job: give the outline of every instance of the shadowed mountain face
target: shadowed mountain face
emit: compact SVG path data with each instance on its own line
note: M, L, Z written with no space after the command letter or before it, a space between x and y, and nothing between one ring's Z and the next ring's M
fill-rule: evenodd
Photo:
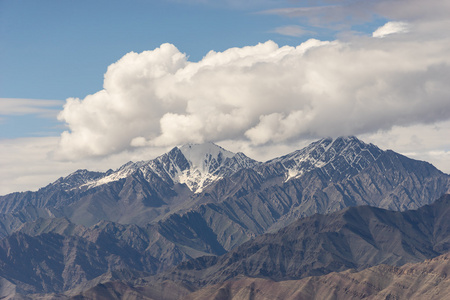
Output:
M220 257L203 257L183 263L166 275L160 275L164 279L188 281L200 285L225 281L238 275L269 278L275 280L297 279L307 276L316 276L348 269L362 269L379 264L402 265L408 262L418 262L450 251L450 195L446 195L432 204L419 209L402 212L395 212L367 206L353 207L327 215L316 215L301 219L273 234L264 234L244 244Z
M395 267L384 265L373 267L360 272L348 271L321 276L305 278L301 280L295 280L275 282L271 280L256 278L243 278L216 285L208 286L182 298L188 300L205 300L209 299L224 300L248 300L253 299L266 300L281 299L285 300L304 299L318 300L327 299L345 300L372 299L411 299L436 300L447 299L450 294L450 279L448 275L450 271L450 253L420 263L408 264L402 267Z
M144 251L139 251L122 241L106 234L96 237L65 236L53 233L44 233L34 237L18 232L0 241L1 278L14 284L16 292L21 293L51 292L71 289L112 271L131 270L133 277L154 273L158 264L157 260Z
M4 254L1 258L0 275L12 281L25 291L59 291L74 287L73 280L80 286L102 281L102 274L118 270L111 261L115 261L120 268L150 274L164 271L184 261L206 255L222 255L229 251L237 250L240 245L262 234L276 231L303 217L319 213L324 214L359 205L367 205L399 211L421 207L447 192L450 186L450 177L426 162L416 161L391 151L384 151L371 144L366 144L354 137L320 140L302 149L264 163L257 162L240 153L235 154L211 143L196 145L190 144L170 151L153 160L126 164L114 171L110 170L105 173L80 170L35 192L15 193L0 197L0 233ZM244 274L262 276L274 266L280 266L274 278L288 278L348 268L360 268L377 263L401 264L407 261L417 261L437 255L447 246L444 242L439 246L434 239L432 249L424 244L423 236L436 233L419 232L413 225L410 234L396 221L402 214L392 212L387 218L396 224L397 235L409 234L411 238L386 251L378 247L381 240L371 237L372 227L366 229L367 238L352 238L368 217L377 221L383 229L387 221L377 219L377 210L362 211L357 213L364 215L352 223L350 209L345 219L335 216L336 222L317 215L309 233L320 234L309 241L306 232L294 232L304 239L306 249L314 249L318 254L338 250L341 260L334 261L334 255L313 256L295 273L291 266L297 266L285 258L292 254L299 255L308 250L279 248L280 241L248 255ZM5 272L19 261L9 253L32 256L33 252L12 252L6 248L22 247L22 241L42 246L43 262L30 260L30 265L39 264L36 268L21 270L29 277L15 279ZM217 258L209 258L202 262L194 262L211 274L211 282L243 271L237 267L226 266L221 276L208 268L218 264ZM86 259L89 263L99 261L92 266L88 264L70 264L67 248L76 243L79 255L94 248L99 256ZM265 261L259 257L270 256L275 253L282 256L274 261ZM55 245L53 253L46 256L44 247L48 243ZM62 263L44 258L52 255L64 258ZM353 250L354 241L360 244L363 250ZM343 221L347 227L339 227ZM331 234L319 230L331 230ZM406 245L417 252L412 253ZM298 246L292 237L292 244Z
M447 278L450 267L449 253L450 247L450 194L433 203L417 210L394 212L372 207L353 207L328 215L317 215L299 220L275 234L265 234L220 257L203 257L186 262L171 271L152 277L143 277L137 280L120 274L99 277L84 284L84 288L75 289L59 296L62 300L72 295L75 299L98 299L95 297L127 297L133 299L357 299L372 296L376 299L385 299L390 296L394 299L438 299L450 289L450 283ZM15 278L6 278L8 283L15 282ZM419 263L426 259L435 257L435 259Z
M435 257L450 250L450 194L431 204L416 210L396 212L365 206L347 208L341 211L327 215L316 215L298 220L275 234L264 234L219 257L205 256L185 262L169 272L160 274L148 283L155 288L160 288L161 281L167 280L187 283L191 287L200 287L206 284L220 283L238 276L263 277L274 280L297 279L312 275L316 276L349 269L362 269L380 264L399 265ZM156 273L165 260L184 259L188 258L179 245L165 238L152 227L143 228L136 225L123 225L104 221L89 228L71 223L66 219L39 220L25 225L19 231L0 241L1 278L17 293L58 292L73 289L80 291L105 281L137 278ZM191 228L176 233L186 240L185 244L194 243L212 251L223 251L216 245L208 243L208 233L200 231L203 227L200 222L196 231Z
M448 253L423 262L396 267L381 265L369 268L359 272L352 270L320 276L308 277L300 280L274 281L267 279L242 277L222 283L208 286L194 292L184 286L168 281L157 288L152 285L134 286L118 282L111 282L97 286L69 299L110 299L157 299L176 300L180 299L191 300L250 300L254 299L263 300L295 300L300 299L323 300L348 300L371 299L375 300L396 299L407 299L438 300L447 299L450 294L450 254ZM164 289L164 293L159 292Z

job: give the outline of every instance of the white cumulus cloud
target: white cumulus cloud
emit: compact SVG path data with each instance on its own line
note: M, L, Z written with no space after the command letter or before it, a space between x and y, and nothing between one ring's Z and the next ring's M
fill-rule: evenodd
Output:
M109 67L105 75L103 90L82 99L69 98L58 118L70 127L61 137L58 157L71 159L93 156L103 156L142 146L166 147L191 142L240 140L253 146L286 143L314 137L372 133L398 126L430 123L450 119L450 91L447 86L450 78L449 42L445 37L436 38L433 44L423 43L419 37L406 41L394 39L378 39L361 36L346 42L309 40L296 47L287 46L281 47L271 41L241 48L232 48L222 52L211 51L200 61L192 62L172 44L164 44L155 50L138 53L129 53Z

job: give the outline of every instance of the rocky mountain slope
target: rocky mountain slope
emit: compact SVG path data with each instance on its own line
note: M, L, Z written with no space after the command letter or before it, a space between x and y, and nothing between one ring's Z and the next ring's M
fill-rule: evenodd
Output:
M231 175L244 168L250 168L260 164L241 153L234 154L212 143L206 143L199 145L189 144L179 148L175 147L171 151L152 160L134 163L130 162L124 165L115 171L110 170L104 173L79 170L65 177L61 178L36 192L14 193L0 197L0 236L4 236L14 231L23 223L35 220L40 217L47 218L65 216L75 223L90 226L102 220L107 220L127 224L131 223L143 225L161 218L176 211L184 211L197 204L202 202L202 198L196 196L201 190L223 178Z
M303 149L264 163L257 162L240 153L234 154L212 143L197 145L190 144L177 148L152 160L135 163L127 163L115 171L110 170L104 173L80 170L45 187L36 192L14 193L0 197L0 236L6 236L25 223L40 218L67 217L74 223L89 226L103 220L127 224L131 223L141 225L159 221L175 213L183 213L204 204L220 204L228 200L227 206L245 207L251 202L253 213L256 209L259 213L243 226L233 224L235 231L246 231L238 240L246 239L267 230L281 228L298 218L316 213L325 213L356 205L368 205L397 210L417 208L440 196L450 189L450 177L425 162L415 161L391 151L384 151L371 144L366 144L354 137L343 137L335 139L323 139ZM227 213L221 215L228 221L232 221ZM229 212L238 215L240 220L244 212ZM235 246L232 242L228 248Z
M184 261L207 255L221 255L238 250L240 245L265 233L275 232L297 220L317 213L326 214L348 207L366 205L399 211L414 209L430 203L450 190L450 177L427 163L410 159L392 151L383 151L374 145L365 143L354 137L343 137L335 139L322 139L302 149L264 163L257 162L240 153L235 154L211 143L178 147L152 160L126 164L114 171L98 172L79 170L35 192L15 193L0 197L0 253L0 277L24 292L51 292L80 287L84 289L107 279L122 278L139 271L149 274L160 273ZM365 266L374 263L400 263L425 259L443 253L436 241L432 241L433 247L423 245L423 236L436 234L411 230L411 234L418 234L417 240L406 241L414 253L400 245L395 253L388 257L383 253L375 254L380 242L376 239L367 241L356 238L356 242L366 247L367 255L375 255L376 259L365 261L344 254L336 261L324 254L320 257L312 256L309 263L328 271ZM258 254L249 254L251 258L245 274L254 276L253 272L262 272L273 264L281 268L278 275L281 279L299 276L289 271L289 262L259 261ZM335 241L335 237L321 233L315 246L318 253L322 244L334 243L331 250L350 251L351 247ZM8 271L19 262L18 257L30 263L21 272L28 275L24 278ZM402 214L392 213L393 231L400 235L409 233L394 220L403 220ZM322 226L341 231L339 217L335 223L324 217L315 216L317 222L330 222ZM382 227L387 225L375 217L377 213L370 211L363 219L350 224L357 229L366 217L376 220ZM221 276L213 275L207 280L222 280L225 274L242 271L227 266ZM339 232L352 246L354 232L347 229ZM198 267L208 269L217 263L216 258L209 258ZM301 274L313 274L315 269L306 264ZM262 255L267 255L279 248L273 244ZM38 260L30 258L38 250L42 254ZM84 264L79 264L77 257L83 257ZM375 250L365 244L376 245ZM57 257L56 261L48 257Z
M427 163L412 160L391 151L382 151L372 145L366 145L352 137L348 139L323 140L310 147L303 158L298 154L261 164L251 169L244 169L206 188L201 195L206 203L181 214L172 214L156 225L165 228L165 232L180 232L191 226L191 220L203 223L222 247L228 252L248 240L266 232L272 232L289 224L299 218L318 213L329 213L349 206L368 205L395 210L413 209L429 203L431 199L436 199L449 190L449 177ZM293 157L313 169L297 176L289 177L289 171L293 164ZM343 158L348 151L359 154L352 160ZM316 165L318 160L323 159L319 168L312 168L310 163L314 159ZM169 238L176 243L181 242L175 235ZM341 168L327 167L337 165ZM357 163L343 163L348 161Z
M369 268L359 272L351 270L320 276L307 277L300 280L276 281L259 278L240 277L226 282L205 287L192 293L188 287L168 281L158 288L152 285L132 286L118 281L102 284L70 298L75 299L118 299L176 300L180 299L191 300L249 300L253 299L264 300L293 300L300 299L323 300L358 300L362 299L381 300L389 299L408 300L438 300L447 299L450 294L450 279L448 275L450 271L450 253L419 263L412 263L399 267L381 265Z
M275 233L261 235L220 257L202 257L182 263L175 269L159 276L160 278L193 283L201 285L225 281L238 275L268 278L274 280L298 279L307 276L316 276L348 269L361 269L380 264L398 266L410 262L417 262L432 258L450 251L450 195L446 195L430 205L414 210L396 212L367 206L351 207L338 212L326 215L316 215L301 219Z
M156 276L146 277L146 273L137 271L129 259L129 269L123 269L125 260L120 254L116 261L122 263L122 269L118 268L78 285L63 294L54 295L55 299L96 299L100 297L119 299L126 296L130 299L296 299L304 297L311 299L360 299L366 297L370 299L386 299L382 297L400 297L392 299L425 299L431 295L431 299L441 299L450 286L446 280L450 266L448 253L450 249L450 194L433 203L416 210L396 212L366 206L349 208L327 215L317 215L299 220L275 234L265 234L219 257L203 257L186 262L171 271ZM10 277L1 279L8 284L9 290L24 291L23 286L17 282L25 279ZM28 271L28 283L35 278L41 279L46 271L42 267L33 278ZM97 237L96 245L114 238ZM31 296L36 299L54 297L47 294ZM67 230L80 231L79 227L67 226ZM92 240L94 229L84 235ZM68 268L66 274L77 274ZM419 263L436 256L436 259ZM47 232L37 236L48 236ZM136 243L129 241L128 246Z
M384 265L377 266L358 272L351 270L338 273L331 273L327 275L310 277L299 280L282 281L278 282L259 278L244 278L206 287L200 290L182 297L187 300L205 300L209 299L226 300L248 300L252 299L267 300L281 299L286 300L303 299L320 300L324 299L347 300L369 299L373 300L396 299L407 299L438 300L447 299L450 294L450 279L448 275L450 271L450 253L419 263L405 265L401 267L395 267ZM86 291L84 295L93 295L94 290Z
M124 270L133 278L154 273L159 262L145 251L140 251L121 240L105 234L91 239L72 235L63 235L52 233L45 233L33 237L17 232L0 241L1 279L5 282L13 283L15 292L23 294L61 291L74 288L109 272L118 271L121 275Z
M61 182L69 182L73 191L73 185L80 184L78 190L86 189L89 193L53 216L69 215L70 222L85 220L93 215L98 219L118 219L123 223L141 223L146 232L145 239L151 254L161 262L157 269L161 271L188 259L208 254L220 255L263 233L274 231L299 218L317 213L328 213L348 206L369 205L398 210L417 207L437 198L449 188L449 176L439 171L428 163L412 160L391 151L383 151L373 145L364 143L353 137L348 138L326 139L317 142L304 149L265 163L251 162L241 155L221 154L223 150L211 144L200 146L193 152L194 145L184 146L185 155L177 148L153 161L145 163L130 163L120 168L115 174L130 172L134 175L104 184L109 175L101 177L102 186L96 179L90 181L85 177L99 176L99 173L77 172L53 185L61 186ZM142 187L146 186L148 191L159 182L169 181L181 174L178 169L188 170L188 164L203 172L208 169L221 178L203 187L203 192L193 193L184 184L164 185L169 188L168 197L161 193L164 204L159 207L149 206L141 197ZM3 222L13 224L17 228L25 221L33 220L51 210L51 207L39 208L29 206L19 212L4 215ZM147 183L142 174L150 165L155 170L160 166L159 179ZM113 195L114 185L123 185L121 201ZM199 158L206 148L205 165L201 165ZM187 160L185 156L194 157L195 164ZM183 198L180 191L189 192ZM28 213L29 218L24 217L24 210ZM303 173L295 171L300 166ZM131 187L124 192L128 182ZM138 216L148 216L142 220ZM125 171L135 169L139 172ZM159 219L165 213L165 218ZM155 214L150 218L149 213Z

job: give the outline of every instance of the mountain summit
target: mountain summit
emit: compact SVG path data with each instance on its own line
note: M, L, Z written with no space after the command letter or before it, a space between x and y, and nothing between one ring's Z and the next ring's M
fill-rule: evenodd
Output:
M183 154L188 161L191 167L198 170L203 173L212 173L228 158L232 158L235 154L211 142L200 144L187 144L179 148L179 149Z
M287 170L287 180L299 177L309 171L320 168L324 170L325 174L331 179L336 179L342 177L341 174L346 174L347 178L362 170L375 161L383 152L383 151L373 144L366 144L352 135L347 137L339 137L335 139L327 138L317 141L302 149L272 160L267 163L281 163Z
M179 150L184 156L189 164L189 168L181 172L178 177L178 182L186 184L190 190L196 193L202 192L203 188L220 179L226 176L230 176L237 171L243 168L251 168L259 163L247 157L242 153L232 153L213 143L209 142L208 143L198 144L187 144L179 148Z
M130 162L124 165L114 172L110 172L103 177L94 179L81 185L90 188L125 178L135 172L141 172L145 178L149 176L149 173L155 173L167 182L171 184L177 183L184 184L193 192L198 193L202 191L205 187L222 178L230 175L242 168L253 167L259 163L247 157L242 153L233 153L211 142L199 144L187 144L180 147L175 147L170 151L152 160L134 163Z

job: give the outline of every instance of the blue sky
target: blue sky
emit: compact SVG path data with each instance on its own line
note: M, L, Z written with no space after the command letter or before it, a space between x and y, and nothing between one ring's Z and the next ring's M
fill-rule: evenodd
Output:
M144 0L118 1L68 1L1 0L0 4L1 56L1 97L8 98L65 99L69 97L83 97L100 89L103 82L103 74L108 66L130 51L138 52L153 49L166 42L176 45L181 52L187 53L192 61L198 61L211 50L222 51L232 47L241 47L271 40L281 45L297 45L311 37L328 40L333 38L337 31L326 27L312 27L301 18L285 17L261 12L273 8L286 7L293 2L275 1L271 3L250 5L246 7L237 7L233 5L221 5L184 2ZM298 37L284 35L274 32L276 28L291 25L301 26L312 32ZM352 28L370 33L383 24L382 20L370 21L359 24L352 24Z
M49 99L63 101L70 97L82 98L101 89L107 67L128 52L140 52L153 49L166 42L172 43L182 52L186 53L191 61L198 61L211 50L222 51L232 47L242 47L273 39L279 46L288 45L295 46L312 37L323 40L330 40L342 31L356 30L369 35L387 19L374 15L362 21L343 24L336 30L333 23L311 24L303 17L288 17L266 12L272 9L288 8L297 3L289 1L250 1L246 5L228 0L218 4L214 1L156 1L152 0L110 1L70 1L0 0L0 90L0 98ZM9 138L31 136L46 136L61 132L65 128L55 119L42 118L33 114L18 116L2 116L2 128L0 138ZM279 34L276 28L302 28L306 33ZM62 108L55 106L56 111Z
M211 50L222 51L232 47L241 47L271 40L281 45L296 45L313 36L317 38L331 38L334 32L325 28L315 28L315 32L297 37L284 35L274 32L276 28L300 23L296 20L259 12L276 7L285 7L288 3L277 2L244 6L229 4L225 2L221 4L184 1L116 1L70 1L0 0L0 84L0 98L49 99L62 101L70 97L82 98L101 89L103 82L103 76L108 66L130 51L139 52L156 48L163 43L169 42L177 46L180 51L186 53L191 61L198 61ZM65 128L55 119L43 118L34 114L3 116L0 138L9 138L31 136L46 136L61 132ZM374 30L374 26L369 26L368 31ZM56 106L56 110L62 109Z
M172 1L138 0L123 1L113 0L68 1L0 0L0 156L0 167L4 170L15 168L14 174L0 186L0 194L16 190L34 189L78 168L105 170L132 159L146 159L180 143L210 140L262 160L295 149L319 137L353 134L385 148L390 148L416 158L431 161L449 173L450 144L442 141L449 135L450 104L445 99L450 92L444 84L449 76L448 59L449 5L442 1L396 0L263 1L210 0ZM180 54L187 54L174 67L190 79L168 72L165 80L150 76L141 87L141 75L162 67ZM206 108L218 116L214 123L194 107ZM10 162L25 156L29 158L22 169ZM237 126L225 131L221 120L227 119ZM124 105L129 109L129 116L113 109ZM122 81L139 87L135 89L122 89ZM179 101L170 107L159 107L160 102ZM69 105L63 107L69 97L79 99ZM46 161L45 166L34 166L34 160ZM162 55L155 53L161 47L168 51ZM113 64L118 67L115 72L106 72ZM104 89L104 78L109 78L109 87ZM142 107L156 107L145 112L138 109ZM128 127L130 118L139 122ZM101 119L105 128L96 123L94 119ZM103 89L111 98L100 96ZM162 47L165 42L177 48ZM126 127L118 139L117 131ZM188 133L176 133L185 127ZM137 68L135 62L147 64ZM208 60L203 57L213 50ZM138 53L134 58L125 54ZM207 103L204 97L213 97Z
M140 52L153 49L166 42L174 43L182 52L187 53L193 61L199 60L210 50L222 51L228 48L251 45L271 39L278 43L296 45L307 37L287 37L271 32L274 28L292 23L284 18L256 13L261 7L250 9L198 4L186 4L163 1L8 1L1 2L1 46L2 88L2 97L50 99L65 99L69 97L83 97L100 89L103 82L103 74L108 66L130 51Z

